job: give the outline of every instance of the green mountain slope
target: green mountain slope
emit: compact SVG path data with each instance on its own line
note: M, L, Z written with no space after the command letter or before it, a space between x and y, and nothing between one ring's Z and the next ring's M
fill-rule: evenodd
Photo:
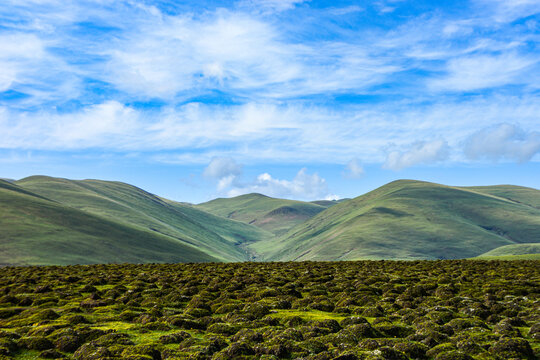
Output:
M540 254L524 254L520 255L510 255L488 256L482 256L471 258L469 259L472 260L524 260L540 260Z
M498 256L519 255L540 254L540 243L527 243L525 244L519 244L502 246L487 252L478 256L479 258L484 257Z
M195 247L213 257L222 261L242 261L249 258L248 252L240 246L242 243L259 241L271 235L255 227L202 212L188 205L165 200L136 187L124 183L95 180L86 180L78 181L41 176L34 176L15 182L22 188L63 204L88 213L108 218L137 229L155 233Z
M530 188L511 185L500 185L496 186L489 186L467 187L463 188L481 193L495 196L509 200L514 202L531 206L537 209L540 209L540 197L538 194L538 190Z
M95 180L76 181L42 176L34 176L17 181L0 181L0 264L58 264L120 262L177 262L275 260L429 259L450 258L537 256L540 239L540 190L514 186L453 187L418 181L404 180L393 182L359 197L342 201L327 201L305 202L272 198L256 193L194 205L167 200L125 183Z
M310 203L322 206L326 208L330 207L344 201L351 200L348 198L342 198L344 199L332 200L319 200L311 201Z
M293 227L303 222L326 209L331 204L320 205L313 203L282 199L273 198L260 194L253 193L230 198L220 198L204 203L197 205L196 207L210 213L223 217L236 220L253 225L277 235L283 234Z
M401 180L393 182L364 195L333 206L294 228L279 238L256 243L251 246L266 260L334 260L369 259L425 259L474 257L500 246L521 243L540 242L540 211L534 207L491 194L483 188L459 188L418 181ZM540 191L531 189L528 195L531 205L540 199Z
M135 228L75 209L45 198L13 184L0 180L0 264L21 265L41 264L39 265L54 264L58 265L121 262L195 262L216 261L216 259L193 247L159 234Z

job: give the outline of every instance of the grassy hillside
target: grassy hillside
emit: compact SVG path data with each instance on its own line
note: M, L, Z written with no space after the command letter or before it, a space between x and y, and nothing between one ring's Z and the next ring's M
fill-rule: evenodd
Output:
M343 198L345 199L333 200L321 200L311 201L310 203L322 206L326 208L330 207L344 201L349 200L348 198Z
M540 243L525 243L527 244L522 244L508 245L497 248L483 254L478 257L501 256L526 255L535 254L540 254Z
M260 194L253 193L232 198L220 198L204 203L197 205L198 208L210 213L223 217L236 220L253 225L277 235L283 234L293 227L303 222L326 209L330 204L321 205L313 203L282 199L273 198Z
M327 201L305 202L272 198L256 193L228 199L218 199L198 205L194 205L167 200L125 183L94 180L77 181L41 176L34 176L14 182L0 181L0 264L56 264L118 262L188 262L213 261L280 260L430 259L504 256L508 258L537 256L540 240L540 191L516 186L453 187L418 181L404 180L394 182L359 197L342 201Z
M481 193L495 196L509 200L513 202L522 204L530 206L540 210L540 201L539 190L531 188L511 185L498 185L496 186L490 186L468 187L463 188Z
M0 264L22 265L41 264L82 264L128 262L138 263L145 262L193 262L216 261L216 259L191 246L165 236L136 228L78 210L47 199L28 190L4 181L0 181L0 239Z
M500 246L540 241L540 211L534 207L488 193L484 188L459 188L418 181L401 180L393 182L364 195L333 206L294 228L279 238L254 244L253 248L267 260L319 260L386 259L414 259L463 258L477 256ZM540 191L528 189L529 202L533 205L540 197ZM505 188L508 196L512 195L511 189Z
M520 260L540 260L540 254L524 254L520 255L509 255L489 256L480 255L479 257L471 258L471 260L503 260L507 261Z
M165 200L136 187L124 183L95 180L86 180L78 181L40 176L34 176L15 182L21 187L40 195L82 211L111 219L131 227L161 235L195 247L213 257L223 261L243 261L250 257L240 245L245 242L259 241L271 235L253 226L207 214L188 205Z
M239 260L253 260L252 250L248 246L249 244L268 239L273 238L275 235L261 228L232 219L228 219L212 214L197 208L192 205L179 203L169 200L164 200L172 206L177 208L187 216L201 224L207 229L218 234L223 238L241 249L243 258Z

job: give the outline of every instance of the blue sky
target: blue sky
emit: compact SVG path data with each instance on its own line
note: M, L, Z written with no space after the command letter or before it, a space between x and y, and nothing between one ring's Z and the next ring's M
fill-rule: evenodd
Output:
M396 179L412 178L454 185L479 185L509 183L540 188L540 2L533 0L407 1L401 0L361 1L245 0L231 1L116 1L4 0L0 10L0 177L19 178L35 174L81 179L94 178L124 181L178 201L200 202L214 197L259 192L272 196L302 199L353 197Z

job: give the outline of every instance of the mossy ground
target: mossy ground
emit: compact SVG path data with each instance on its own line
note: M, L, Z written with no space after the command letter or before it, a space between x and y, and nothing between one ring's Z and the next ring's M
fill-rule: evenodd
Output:
M384 261L277 263L109 265L32 267L6 267L0 269L0 359L72 358L77 359L260 359L294 358L314 359L535 359L540 357L540 262L536 261L418 261L406 262Z

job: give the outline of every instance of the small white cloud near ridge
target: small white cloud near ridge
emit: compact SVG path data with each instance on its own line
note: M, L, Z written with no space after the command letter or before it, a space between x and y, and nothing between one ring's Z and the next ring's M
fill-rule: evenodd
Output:
M356 179L363 177L365 173L364 169L361 164L359 159L355 158L354 158L348 162L346 166L345 177Z
M482 129L474 133L466 140L464 150L465 154L468 158L476 160L481 159L490 159L495 161L503 159L524 162L528 161L535 155L540 153L540 132L534 131L526 131L516 125L507 123L500 124Z
M253 182L239 186L232 187L226 194L231 197L249 193L261 193L272 197L301 199L305 200L328 199L332 200L339 198L335 195L330 193L325 179L320 177L317 173L312 174L308 174L306 168L302 168L292 180L286 180L274 178L270 174L266 173L260 174Z
M385 163L383 164L383 168L393 170L400 170L419 164L428 164L440 161L443 161L447 159L449 155L449 147L446 141L442 140L436 140L429 142L419 141L410 145L404 151L394 150L388 153Z

